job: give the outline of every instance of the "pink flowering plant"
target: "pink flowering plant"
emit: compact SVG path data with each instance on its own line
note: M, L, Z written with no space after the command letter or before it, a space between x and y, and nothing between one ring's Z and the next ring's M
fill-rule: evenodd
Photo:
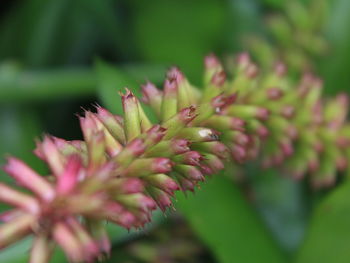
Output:
M109 254L110 244L104 225L106 221L116 224L128 229L141 228L152 219L152 211L158 208L163 211L172 206L175 191L195 191L198 185L224 168L227 162L239 167L249 161L256 160L265 168L274 166L298 180L308 175L307 179L315 189L334 185L338 170L347 174L347 161L350 157L350 132L346 119L348 99L344 93L326 101L321 97L322 81L311 74L304 75L297 85L291 84L287 78L285 65L277 63L272 71L266 74L259 74L259 67L252 62L247 53L238 55L232 78L227 78L228 74L214 54L205 57L204 89L197 89L178 68L172 68L168 71L162 90L150 82L143 85L141 102L129 89L120 94L124 112L123 116L114 115L101 106L96 106L96 112L86 111L79 118L84 140L68 141L48 135L38 142L34 153L48 165L50 173L44 176L40 175L26 164L17 158L9 157L4 167L5 172L15 180L19 187L11 187L3 183L0 184L0 200L13 208L1 214L0 247L4 248L29 235L34 235L29 262L34 263L48 263L54 246L59 245L71 262L93 262ZM149 104L158 118L158 123L152 123L143 109L143 103Z

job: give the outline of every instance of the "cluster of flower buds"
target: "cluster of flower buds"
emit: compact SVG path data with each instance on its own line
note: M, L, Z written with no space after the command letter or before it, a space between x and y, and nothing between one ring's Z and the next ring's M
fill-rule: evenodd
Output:
M0 183L0 200L14 208L0 215L0 248L4 248L31 234L35 236L30 255L30 263L45 263L49 261L54 245L58 243L71 262L92 262L108 254L110 246L104 227L104 222L108 221L127 228L140 228L151 220L151 212L158 207L163 211L172 205L172 197L175 191L193 191L206 177L224 168L226 162L233 162L237 166L250 160L261 160L263 167L278 166L297 178L309 173L314 187L328 186L335 181L337 171L346 169L350 153L350 126L345 123L348 102L345 95L340 95L333 100L323 101L321 97L321 80L309 75L305 76L297 88L289 82L286 76L286 67L279 62L269 74L260 74L258 68L246 53L238 56L232 79L228 79L222 65L213 54L205 58L204 90L192 86L179 69L173 67L168 73L162 90L150 82L142 86L142 101L150 106L158 116L159 124L152 123L144 112L141 102L128 90L121 95L124 112L124 117L114 115L98 105L95 113L88 111L80 118L84 141L70 141L48 136L38 143L34 153L47 164L50 172L47 176L41 176L19 160L11 157L3 169L14 178L18 185L28 191L23 192Z
M315 59L324 56L328 51L328 42L324 34L324 30L330 10L331 0L312 0L305 2L294 0L281 2L280 10L269 15L266 19L265 26L268 28L269 38L263 38L262 36L254 35L246 36L243 40L244 44L249 46L248 50L252 52L263 66L267 68L273 65L274 61L278 60L282 60L288 64L289 70L293 73L300 73L300 71L311 70L315 69Z

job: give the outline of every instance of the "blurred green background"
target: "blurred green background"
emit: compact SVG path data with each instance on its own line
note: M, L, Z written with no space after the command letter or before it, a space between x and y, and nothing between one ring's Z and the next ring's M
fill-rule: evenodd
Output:
M46 169L32 153L36 139L46 133L67 139L81 138L76 114L82 112L82 108L93 109L92 103L98 102L116 113L120 112L120 102L117 91L126 85L137 92L138 85L149 79L160 86L166 70L170 65L178 65L195 84L201 85L202 62L205 55L213 51L227 62L236 52L249 51L266 71L275 59L284 59L291 68L290 78L297 78L304 71L313 70L325 80L325 93L330 94L348 90L350 82L350 15L350 1L346 0L200 0L151 0L147 1L125 0L1 0L0 20L0 142L1 164L7 154L18 156L44 173ZM176 212L170 211L166 217L156 212L154 223L144 230L130 233L115 227L109 226L114 246L112 257L105 262L228 262L350 262L350 250L343 244L350 244L350 204L342 202L347 185L338 190L315 193L302 183L296 183L277 175L275 171L262 171L250 164L247 168L249 187L236 186L230 179L230 171L226 171L226 176L212 178L196 195L185 197L179 193ZM20 244L0 253L0 262L25 262L28 249L28 239ZM330 213L323 213L323 206L329 202L339 208ZM62 254L58 251L53 262L67 262ZM322 215L323 221L315 218L314 212ZM2 172L1 180L10 181ZM320 256L319 249L326 251Z

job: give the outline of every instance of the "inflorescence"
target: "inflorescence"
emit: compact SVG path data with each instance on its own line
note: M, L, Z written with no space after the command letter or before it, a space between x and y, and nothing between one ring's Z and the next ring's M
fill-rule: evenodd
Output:
M158 207L163 211L172 205L172 197L175 191L193 191L206 177L224 168L226 161L238 166L250 160L259 160L263 167L278 167L296 179L302 179L307 173L312 186L319 188L334 184L338 171L345 171L350 157L350 126L345 123L348 101L346 95L342 94L328 101L321 98L321 80L307 73L296 86L291 83L286 75L286 67L279 62L269 74L262 74L246 53L238 55L234 72L225 72L222 65L213 54L205 58L204 89L198 89L192 85L178 68L169 69L162 91L150 82L142 86L142 101L153 109L159 120L159 124L153 124L143 110L141 102L128 90L121 95L124 112L124 117L114 115L98 105L96 113L88 111L80 119L84 140L68 141L47 135L39 142L34 153L48 165L50 173L46 176L41 176L20 160L11 157L3 169L19 184L16 188L0 183L0 201L14 207L0 215L0 248L4 248L29 235L34 235L29 263L47 263L56 243L60 246L71 262L93 262L109 253L110 245L104 226L106 221L128 228L141 228L151 220L151 212ZM227 79L228 73L232 74L233 78Z

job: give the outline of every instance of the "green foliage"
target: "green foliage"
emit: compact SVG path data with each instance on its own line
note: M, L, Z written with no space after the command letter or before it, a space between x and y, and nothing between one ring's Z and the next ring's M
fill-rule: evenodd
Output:
M298 263L324 263L328 262L339 263L344 263L349 261L350 253L348 246L350 238L349 234L350 232L350 205L348 196L350 189L350 183L346 182L331 193L317 206L313 214L311 222L307 232L306 237L295 262Z
M182 193L178 194L179 201L176 205L189 221L194 230L200 237L212 250L218 261L223 263L238 262L263 262L280 263L285 262L283 254L273 240L256 212L252 209L251 205L247 202L237 186L230 180L220 174L215 176L203 185L201 189L192 196L184 197Z

